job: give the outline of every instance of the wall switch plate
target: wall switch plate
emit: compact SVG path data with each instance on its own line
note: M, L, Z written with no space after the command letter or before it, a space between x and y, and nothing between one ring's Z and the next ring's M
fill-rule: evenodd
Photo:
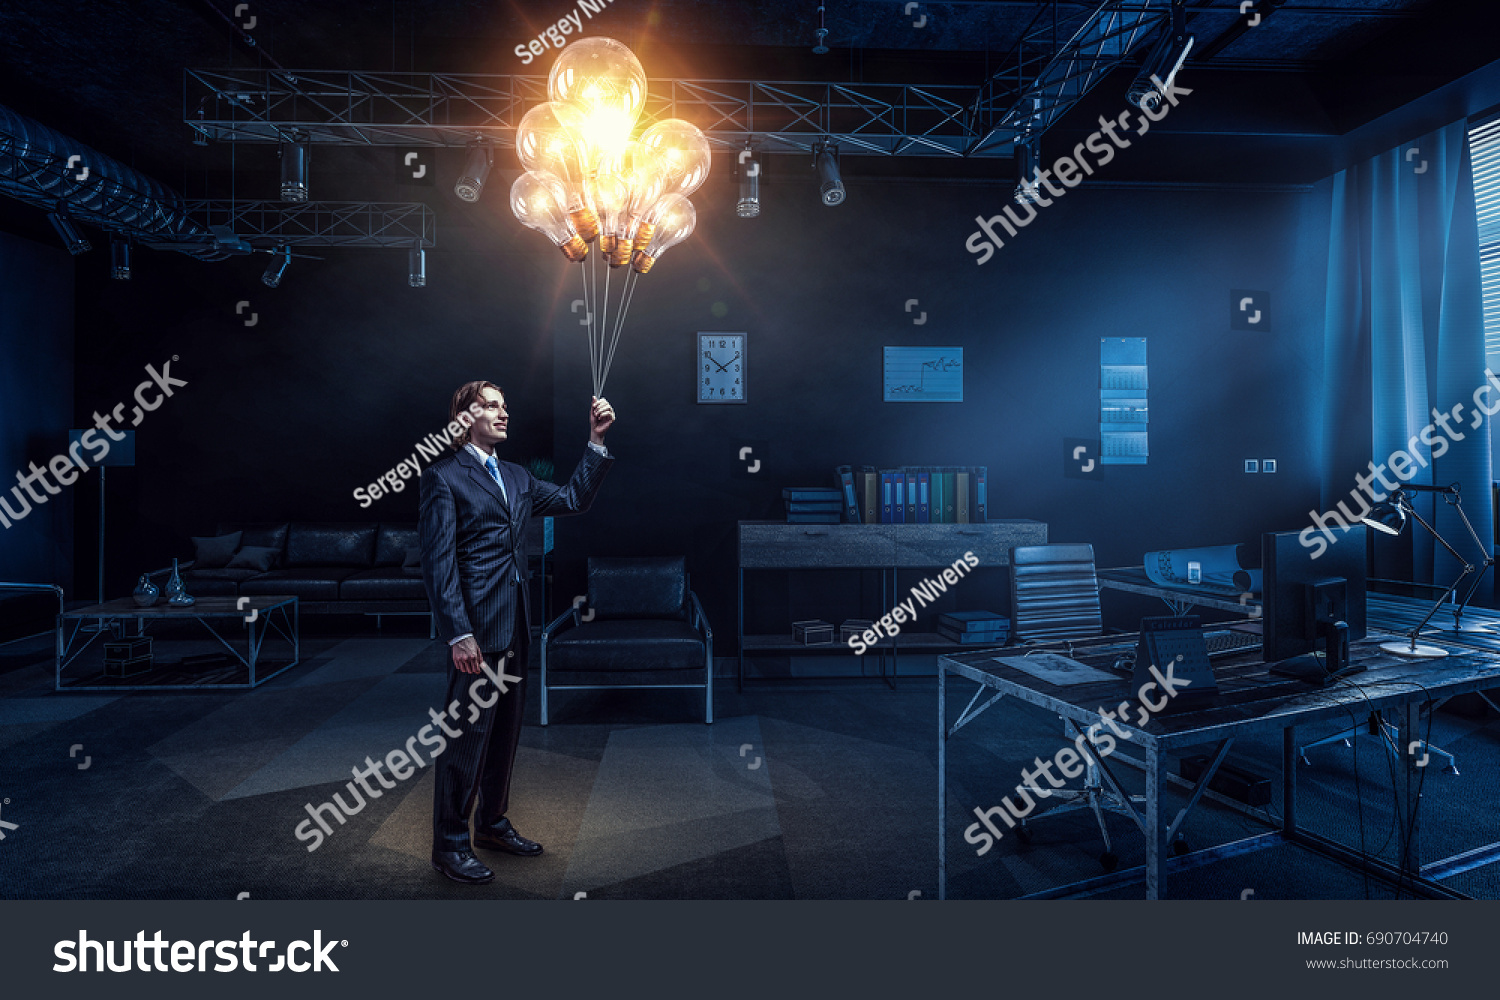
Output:
M1261 461L1262 471L1265 473L1275 473L1277 470L1277 461L1273 458L1269 458Z
M1244 465L1244 471L1247 473L1259 473L1259 465L1258 460L1250 459L1246 459Z

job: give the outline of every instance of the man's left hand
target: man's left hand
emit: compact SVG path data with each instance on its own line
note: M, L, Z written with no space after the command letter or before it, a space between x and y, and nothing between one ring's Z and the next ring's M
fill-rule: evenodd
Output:
M605 431L613 424L615 417L612 407L607 400L599 397L592 397L591 416L591 429L590 440L597 444L602 444Z

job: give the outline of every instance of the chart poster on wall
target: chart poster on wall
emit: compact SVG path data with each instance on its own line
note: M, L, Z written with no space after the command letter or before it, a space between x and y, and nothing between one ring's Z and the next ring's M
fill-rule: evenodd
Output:
M1147 424L1148 420L1146 338L1101 338L1100 413L1101 465L1145 465L1148 457Z
M888 347L884 348L884 402L963 402L963 349L959 347Z

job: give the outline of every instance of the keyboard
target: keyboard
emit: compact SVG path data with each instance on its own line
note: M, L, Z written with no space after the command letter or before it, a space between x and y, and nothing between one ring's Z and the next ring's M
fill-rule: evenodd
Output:
M1262 637L1256 634L1231 629L1211 630L1205 629L1203 634L1209 657L1213 658L1251 649L1259 649L1262 645Z

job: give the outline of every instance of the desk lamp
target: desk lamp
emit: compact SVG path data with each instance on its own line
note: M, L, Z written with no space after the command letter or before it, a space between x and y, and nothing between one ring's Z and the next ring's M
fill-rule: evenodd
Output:
M1400 656L1414 658L1441 658L1450 654L1438 647L1418 643L1418 635L1466 577L1475 573L1475 565L1467 561L1414 509L1410 494L1414 492L1429 492L1441 494L1447 503L1454 507L1484 558L1483 565L1461 600L1454 606L1455 631L1488 631L1479 626L1462 624L1462 614L1483 578L1484 573L1496 562L1475 531L1461 506L1460 485L1456 483L1446 486L1407 483L1398 488L1387 501L1374 505L1360 520L1378 531L1395 536L1401 533L1409 516L1422 525L1463 567L1458 577L1443 592L1423 620L1409 632L1407 641L1394 641L1381 644L1381 650Z

